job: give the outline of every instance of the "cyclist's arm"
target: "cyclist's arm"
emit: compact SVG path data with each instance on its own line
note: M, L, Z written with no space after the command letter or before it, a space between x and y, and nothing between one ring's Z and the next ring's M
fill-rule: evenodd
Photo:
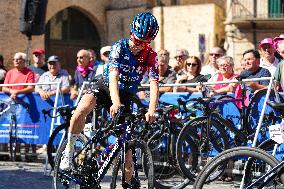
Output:
M119 74L118 70L115 69L113 70L109 73L109 87L111 99L113 104L121 104L119 96L119 92L118 83Z
M118 83L119 73L117 69L113 69L109 74L109 89L112 102L113 105L111 106L110 111L110 116L113 117L117 113L118 109L121 105L120 99L119 96L119 90Z
M154 80L151 80L150 83L150 98L149 111L153 112L154 113L156 109L156 106L158 101L159 93L158 82Z

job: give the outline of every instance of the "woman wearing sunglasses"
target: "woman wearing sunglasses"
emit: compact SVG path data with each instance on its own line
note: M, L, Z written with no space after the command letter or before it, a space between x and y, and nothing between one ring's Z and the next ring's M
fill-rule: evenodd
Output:
M177 78L176 83L193 83L200 82L200 81L203 77L204 76L200 74L201 70L201 62L199 58L195 56L190 56L186 59L185 64L185 69L184 67L185 74L182 75ZM199 88L198 87L186 86L177 86L179 87L174 87L174 92L198 92L199 90Z
M154 40L158 32L159 28L156 18L150 12L144 12L136 15L131 24L130 25L131 33L129 39L122 39L113 44L109 55L109 59L105 68L104 73L103 82L98 82L95 87L91 88L89 92L83 96L74 113L70 121L70 126L68 136L68 142L61 161L60 168L64 170L67 170L73 167L72 162L72 155L74 151L74 144L76 141L77 137L84 128L85 118L96 106L97 102L105 108L110 110L110 116L113 117L118 111L119 107L123 104L125 105L126 111L130 111L131 99L130 97L136 94L141 81L145 72L149 72L150 90L150 100L148 112L145 114L146 120L150 122L154 121L156 105L158 98L158 81L159 79L157 67L157 55L150 46L151 41ZM130 149L126 154L125 171L125 180L126 182L124 188L131 188L133 168L132 153Z

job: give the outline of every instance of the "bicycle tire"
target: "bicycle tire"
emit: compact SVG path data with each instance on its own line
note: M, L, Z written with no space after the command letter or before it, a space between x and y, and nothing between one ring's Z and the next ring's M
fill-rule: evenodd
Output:
M176 147L175 143L177 138L180 131L184 124L177 122L172 122L170 127L173 129L172 134L166 133L157 132L149 139L147 143L150 149L152 156L154 167L154 184L156 188L163 189L167 189L172 187L179 186L183 185L185 181L185 178L177 163L176 156L176 150L175 152Z
M207 124L207 117L200 117L192 120L182 129L178 137L176 145L176 155L178 164L181 170L189 180L195 180L195 178L204 165L204 160L206 161L208 160L204 158L210 158L215 155L213 154L206 155L207 152L205 150L205 157L203 154L202 150L198 144L200 139L198 132L203 124ZM224 150L230 148L229 138L223 126L218 122L213 119L210 121L214 124L211 125L210 135L211 150L215 150L215 153L219 153ZM187 147L190 151L186 151ZM210 179L216 179L214 177ZM188 164L187 166L186 161Z
M135 140L135 150L140 149L141 151L141 169L144 173L143 177L140 177L139 175L139 180L143 179L147 180L146 188L151 189L155 188L154 187L154 172L152 156L149 148L146 143L146 142L138 140ZM119 155L116 162L114 164L112 175L111 183L110 184L110 188L113 189L117 188L118 184L121 180L122 175L118 175L122 172L118 170L122 169L121 168L121 160L120 155ZM141 188L136 185L135 188ZM139 167L137 164L135 167ZM141 181L140 184L141 186Z
M217 101L221 101L226 99L237 100L235 97L228 95L222 95L215 100ZM235 101L228 101L230 102L226 102L223 104L229 103L233 103L233 104L238 112L237 111L238 115L241 115L241 110L235 103Z
M12 117L10 121L9 136L9 148L11 160L14 161L16 160L17 138L17 133L16 122Z
M71 188L74 189L81 188L81 189L83 188L75 183L74 182L74 186L71 184L73 184L71 179L61 174L61 171L59 167L61 160L61 158L65 149L67 143L67 139L65 140L64 140L62 144L57 151L54 161L55 162L54 166L54 170L52 182L52 188L55 189ZM75 149L80 150L80 147L84 146L88 141L88 139L82 134L80 134L77 139L75 143L76 146ZM79 164L80 162L84 161L84 157L81 158L79 154L78 158L80 158L77 163ZM63 183L64 183L69 186L64 186ZM75 168L79 165L73 165L76 166Z
M54 163L55 165L54 161L53 152L54 154L57 150L57 149L54 144L54 141L58 135L59 132L63 130L64 131L67 127L68 129L69 125L65 123L64 123L60 125L54 129L48 141L47 147L47 151L48 161L53 171L54 167Z
M249 132L250 133L251 133L255 132L255 129L257 125L257 123L253 121L253 118L258 118L256 117L260 115L258 115L254 114L257 112L261 113L258 110L258 108L254 107L260 104L259 101L262 97L265 97L267 93L267 89L263 89L259 91L252 96L250 101L245 115L248 120ZM269 100L271 101L275 101L275 97L276 97L274 90L273 92L272 90L269 96ZM280 102L284 102L283 96L279 95L280 99ZM271 111L277 112L273 110L271 110L270 108ZM269 110L265 110L268 111L270 111Z
M237 162L236 159L240 159L240 157L245 159L250 158L256 158L259 166L256 165L255 168L259 168L251 171L249 175L246 175L247 179L246 177L244 184L247 186L252 183L248 181L248 177L254 175L252 174L258 175L253 171L257 170L257 171L263 168L268 168L268 166L274 167L275 166L280 162L275 158L261 149L249 147L237 147L235 148L229 149L225 151L224 151L218 155L209 162L208 162L204 168L199 174L193 186L193 188L197 189L201 189L206 184L210 184L207 179L214 170L219 166L225 164L230 161L236 161L233 163ZM226 187L225 184L221 186L220 184L220 188L231 188L233 183L233 185L238 185L236 180L238 179L236 178L237 179L232 182ZM239 183L241 179L238 178ZM239 168L241 169L241 165Z

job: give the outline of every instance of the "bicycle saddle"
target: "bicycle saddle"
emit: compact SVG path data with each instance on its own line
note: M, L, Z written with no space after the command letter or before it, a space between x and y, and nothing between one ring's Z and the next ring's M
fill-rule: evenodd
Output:
M280 103L269 101L267 101L267 104L273 108L274 110L280 113L283 118L284 116L284 103Z

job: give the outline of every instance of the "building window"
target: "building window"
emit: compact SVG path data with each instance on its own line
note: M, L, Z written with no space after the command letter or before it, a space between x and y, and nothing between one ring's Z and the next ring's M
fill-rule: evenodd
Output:
M269 0L268 9L269 7L269 17L283 17L284 9L284 0Z

